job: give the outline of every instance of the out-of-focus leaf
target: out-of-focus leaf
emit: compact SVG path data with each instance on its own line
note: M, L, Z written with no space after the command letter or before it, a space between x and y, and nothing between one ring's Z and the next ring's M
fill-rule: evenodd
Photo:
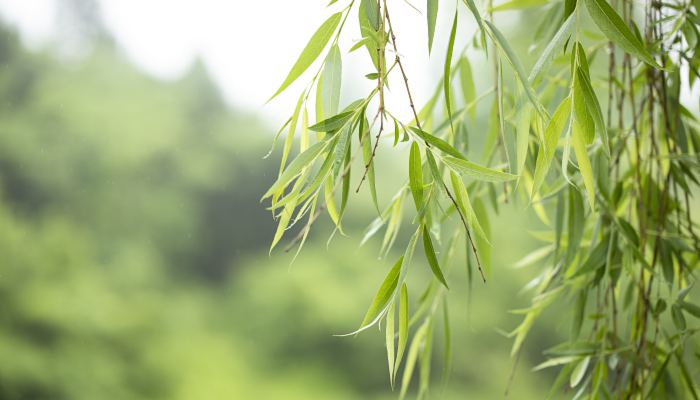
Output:
M463 99L465 104L471 104L476 98L476 92L471 65L467 56L466 55L460 59L459 64L460 84L461 86ZM471 107L469 110L469 114L472 121L476 118L476 107Z
M437 0L427 0L427 16L428 38L428 43L429 53L431 52L435 30L436 23L438 11L439 1Z
M491 8L491 10L495 12L502 11L513 10L517 10L541 6L548 3L550 0L511 0Z
M590 361L590 356L586 357L577 364L572 373L570 377L570 387L574 388L579 384L585 375L587 369Z
M473 15L478 25L480 30L483 31L484 29L483 25L483 21L474 0L463 0L463 1L467 6L470 11Z
M530 126L532 111L531 105L528 103L521 109L516 132L517 136L516 154L517 164L517 171L518 175L521 175L526 161L530 131Z
M400 399L404 398L410 383L418 356L420 348L423 345L428 328L428 321L426 321L416 332L411 343L406 360L403 373L400 395Z

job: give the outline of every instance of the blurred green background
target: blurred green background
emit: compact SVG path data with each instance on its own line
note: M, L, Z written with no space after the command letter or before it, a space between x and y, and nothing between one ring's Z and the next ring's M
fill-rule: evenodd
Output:
M377 259L377 242L359 247L362 228L375 216L363 192L346 218L349 235L325 243L332 230L325 218L314 228L309 243L291 267L291 255L280 251L267 255L275 224L258 199L277 174L278 158L265 159L276 126L232 109L223 100L202 62L196 62L178 81L160 81L136 69L122 56L106 31L87 28L81 40L91 41L90 52L69 61L56 56L54 49L27 51L12 28L0 27L0 358L0 399L396 399L389 386L382 334L374 329L353 339L334 336L355 329L391 261ZM511 267L536 244L525 232L538 226L524 204L506 204L491 221L494 238L493 272L489 283L468 287L463 264L451 267L451 311L453 322L453 364L446 387L434 376L433 398L503 398L514 361L509 355L511 342L501 333L515 327L520 317L507 311L528 305L529 295L519 291L534 272ZM520 399L542 399L556 371L531 372L531 367L542 360L541 351L565 338L569 327L556 308L534 326L516 370L509 397ZM398 156L385 153L378 159L380 197L387 202L403 169ZM416 257L409 286L415 298L431 276L422 257ZM440 371L442 354L438 337L434 371ZM405 241L411 227L407 218L400 241ZM480 110L481 125L488 111Z

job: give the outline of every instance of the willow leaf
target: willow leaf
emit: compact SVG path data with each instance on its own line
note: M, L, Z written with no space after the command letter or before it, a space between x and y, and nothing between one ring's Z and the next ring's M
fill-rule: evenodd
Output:
M414 336L409 349L403 374L400 395L400 399L404 398L410 383L418 356L419 349L424 342L428 327L428 323L426 320L416 332Z
M524 89L529 100L535 108L536 111L540 112L541 107L537 98L533 90L523 67L516 55L503 35L490 21L484 21L488 26L494 40L504 52L508 61L514 69L517 77Z
M455 193L455 199L459 208L459 209L464 216L469 226L478 237L482 237L487 243L489 240L486 233L483 229L472 206L467 190L463 182L459 176L452 171L450 174L451 183Z
M467 56L460 58L459 65L460 82L461 86L463 99L465 104L471 104L476 98L476 92L471 65ZM472 121L476 118L476 107L470 107L469 114Z
M301 173L303 169L311 164L325 148L328 143L327 141L323 141L314 144L305 151L298 155L289 165L263 196L262 200L274 194L282 191L292 179Z
M369 123L367 119L364 115L364 110L360 120L360 125L359 130L361 137L362 152L364 165L368 166L367 177L371 197L376 210L379 212L379 208L376 188L375 171L374 162L372 162L372 136L369 131Z
M533 85L539 76L551 63L554 57L555 52L563 48L564 44L569 37L571 28L575 20L573 13L564 22L545 48L532 69L529 76L528 81Z
M339 114L335 115L316 124L309 127L308 129L315 132L332 132L337 130L343 127L353 115L355 111L346 111Z
M530 104L526 103L521 110L518 121L516 133L517 133L516 157L517 163L517 168L518 176L522 174L526 159L528 147L530 130L530 124L532 112L532 108Z
M596 131L599 133L604 150L607 156L610 157L609 137L606 125L603 116L600 105L590 82L583 71L579 68L576 73L581 86L580 87L588 109L592 116L596 127Z
M392 382L395 378L396 372L400 366L406 346L408 337L408 296L406 283L403 283L401 288L399 300L399 305L398 342L396 355L396 359L394 365L394 369L392 377Z
M538 154L533 181L532 197L538 192L541 185L553 159L558 140L568 120L571 109L570 104L570 99L568 96L557 108L545 130L544 141L541 145Z
M517 10L540 6L547 4L550 0L511 0L491 8L491 11L498 12L498 11Z
M435 30L438 11L439 1L437 0L427 0L427 16L428 38L428 45L429 53L431 52Z
M435 147L443 152L456 158L464 159L464 156L451 145L447 142L415 127L409 128L418 136L430 145Z
M614 42L627 52L637 57L651 66L660 69L660 66L649 53L644 45L627 26L623 20L612 7L608 4L607 0L584 0L587 9L594 22L598 27L610 40Z
M338 12L327 19L318 29L313 35L288 74L286 78L279 88L275 93L268 101L270 101L282 92L297 79L300 75L304 73L308 68L319 56L325 47L341 21L342 13Z
M443 86L446 106L452 134L454 134L454 129L452 121L451 87L451 68L454 45L457 30L458 14L456 9L450 35L448 45L444 67Z
M409 158L409 185L417 210L421 209L423 205L423 188L422 165L419 145L414 141L411 146Z
M322 102L323 112L327 115L337 115L341 91L342 75L342 58L339 48L336 44L331 47L325 61L322 76L323 83L322 88Z
M584 143L588 145L592 143L595 137L595 124L590 112L589 111L588 103L586 103L582 79L586 79L579 73L578 67L574 77L572 94L573 100L574 115L579 127L579 132Z
M395 355L395 302L391 300L389 307L387 311L385 325L385 338L388 362L389 373L391 385L393 389L393 383Z
M577 121L574 122L573 127L572 141L579 169L586 189L588 201L592 209L594 209L595 195L595 191L593 173L590 160L587 153L585 141L583 133L581 131L582 129Z
M378 316L380 316L383 311L392 297L398 284L398 280L404 257L401 256L386 276L371 304L361 324L360 330L364 329L369 326L375 323Z
M473 15L478 25L480 30L483 31L484 29L483 25L483 21L480 14L478 9L475 4L474 0L463 0L463 1L469 9L470 11Z
M512 174L496 170L476 164L467 160L450 156L443 156L442 160L448 168L461 175L465 175L477 180L488 182L505 182L513 180L518 176Z
M430 267L432 271L435 276L445 287L449 289L449 287L440 268L435 252L428 228L425 225L423 228L423 239L424 251Z

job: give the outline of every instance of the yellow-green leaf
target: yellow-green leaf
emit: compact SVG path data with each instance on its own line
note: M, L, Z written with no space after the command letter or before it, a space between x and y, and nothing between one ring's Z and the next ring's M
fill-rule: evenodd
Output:
M461 175L465 175L477 180L489 182L506 182L517 178L517 176L512 174L485 167L463 159L450 156L443 156L442 160L448 168Z
M318 29L313 35L288 74L286 78L274 95L269 99L271 100L282 92L297 79L300 75L304 73L312 63L316 60L323 50L341 21L342 13L339 12L328 18Z

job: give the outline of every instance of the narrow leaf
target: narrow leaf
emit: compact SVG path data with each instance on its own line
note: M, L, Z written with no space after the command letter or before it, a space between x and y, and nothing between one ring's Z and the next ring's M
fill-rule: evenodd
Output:
M438 11L439 0L427 0L427 15L428 37L428 42L429 54L431 51L435 30Z
M290 85L317 59L335 31L341 21L342 13L335 13L325 21L313 35L288 74L286 78L274 95L269 99L271 100L281 93Z
M423 188L422 165L419 145L414 141L411 146L409 158L409 185L417 210L421 209L423 205Z
M648 64L658 69L662 68L647 51L643 43L635 36L615 10L608 4L607 0L584 0L587 9L594 22L598 27L610 40L614 42L627 52L637 57Z
M517 178L517 176L512 174L485 167L463 159L450 156L444 156L442 159L446 166L455 172L461 175L465 175L477 180L489 182L506 182Z
M425 254L431 269L436 278L447 288L449 289L443 274L440 268L434 249L428 228L424 225L423 232L423 242Z

